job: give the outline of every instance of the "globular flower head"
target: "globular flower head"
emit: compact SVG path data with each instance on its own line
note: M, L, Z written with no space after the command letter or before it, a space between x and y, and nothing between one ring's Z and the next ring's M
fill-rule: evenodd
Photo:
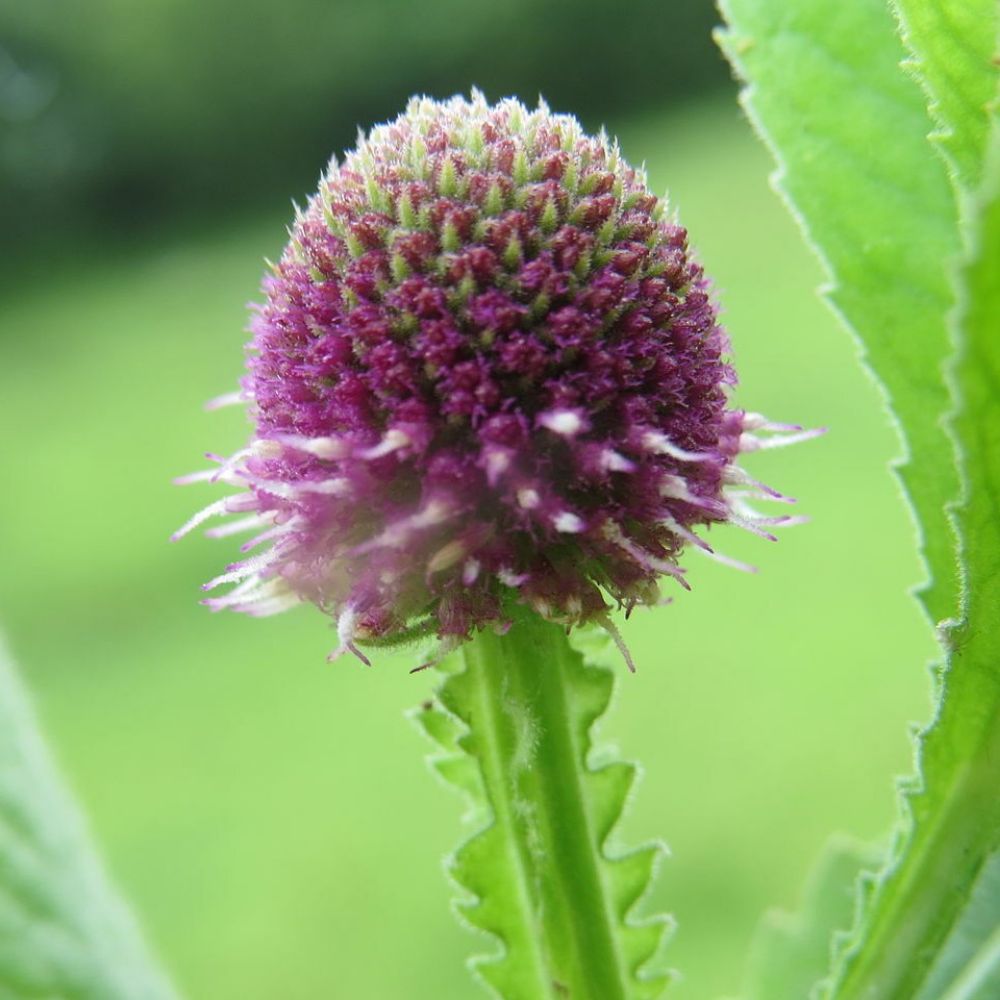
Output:
M337 620L341 652L362 641L389 642L426 631L455 642L484 626L503 627L512 599L566 625L605 619L608 607L656 603L662 575L684 580L678 556L689 543L707 550L695 527L731 521L766 535L763 525L789 519L756 516L733 485L783 499L750 480L734 463L742 450L795 440L801 433L728 407L728 391L735 381L708 282L688 251L687 234L607 138L586 136L575 119L508 100L491 107L475 92L470 100L414 99L399 119L374 129L341 163L332 162L263 286L265 302L254 311L250 360L241 390L256 426L250 446L202 477L228 480L244 490L205 509L182 532L213 514L245 514L213 534L260 529L245 550L263 547L207 585L236 584L230 592L207 603L263 616L309 600Z

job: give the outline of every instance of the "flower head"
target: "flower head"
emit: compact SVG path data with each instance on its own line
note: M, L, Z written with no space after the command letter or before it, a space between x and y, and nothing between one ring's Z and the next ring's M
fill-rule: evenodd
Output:
M793 441L807 433L728 408L728 392L735 380L707 280L687 249L687 235L607 138L586 136L575 119L508 100L491 107L475 92L470 100L414 99L399 119L374 129L340 164L333 161L305 210L297 215L284 255L263 282L265 300L252 318L252 353L239 397L248 403L256 428L249 446L200 478L222 479L244 490L201 511L178 535L214 514L243 514L211 535L260 530L243 550L260 549L206 586L236 585L205 603L265 616L306 600L334 616L341 653L360 641L387 642L425 631L456 642L484 625L503 627L510 599L566 625L605 618L610 602L627 608L657 602L663 574L685 583L679 556L688 543L711 552L694 528L729 521L766 536L768 525L792 519L761 517L746 507L746 491L784 500L751 479L734 464L741 451Z

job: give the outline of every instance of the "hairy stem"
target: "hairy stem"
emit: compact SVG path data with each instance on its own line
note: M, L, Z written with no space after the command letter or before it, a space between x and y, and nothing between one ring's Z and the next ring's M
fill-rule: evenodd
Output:
M467 648L465 659L479 696L479 733L485 748L483 767L488 794L500 823L505 825L521 876L525 915L536 928L539 950L551 987L545 994L595 995L615 1000L626 996L620 959L612 930L612 920L592 845L594 841L579 769L582 752L572 725L566 680L569 648L557 628L535 623L518 627L502 638L485 632Z
M449 678L439 695L446 709L468 728L456 745L477 762L487 820L482 830L458 850L452 873L477 898L466 906L470 922L501 937L504 951L479 964L480 975L506 1000L644 1000L659 995L666 979L662 976L643 977L638 971L659 948L665 921L629 922L627 913L648 887L659 849L656 845L611 858L603 847L621 812L634 778L634 766L616 762L595 770L588 764L591 725L607 708L613 683L611 671L586 665L561 628L534 616L522 615L505 636L483 632L462 649L465 670Z

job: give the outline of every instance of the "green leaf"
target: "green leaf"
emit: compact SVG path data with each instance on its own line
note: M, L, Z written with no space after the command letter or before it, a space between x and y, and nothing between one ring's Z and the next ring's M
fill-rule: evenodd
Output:
M995 998L1000 987L1000 927L996 927L982 947L964 968L960 974L940 1000L989 1000Z
M940 337L949 302L942 266L961 245L955 200L943 197L939 173L915 144L931 123L918 115L913 92L892 69L900 53L881 5L865 0L843 5L821 2L785 16L763 0L730 0L729 55L751 82L750 106L775 147L787 191L835 276L842 311L868 347L869 362L886 387L915 459L903 478L924 531L925 551L935 584L923 597L932 617L959 620L946 634L952 653L940 677L937 717L920 737L919 775L904 788L905 821L883 877L863 880L856 928L822 992L837 998L906 998L947 988L949 1000L979 996L993 973L997 943L990 937L957 951L980 885L1000 836L1000 647L996 610L1000 603L1000 365L997 317L1000 313L1000 239L994 190L979 202L991 206L978 225L965 185L985 175L982 167L987 95L996 93L995 68L981 58L996 36L998 9L995 2L966 17L956 4L899 0L903 21L939 125L938 137L956 183L969 231L979 232L965 279L964 308L954 338L964 349L951 377L961 409L952 426L964 459L964 500L956 513L965 571L956 573L942 519L947 502L956 495L950 448L928 429L949 411L940 363L948 344ZM828 168L837 164L843 211L850 217L858 188L884 194L884 209L869 218L873 240L912 241L915 249L886 264L877 281L845 259L842 223L833 217L837 181ZM922 323L908 329L886 328L878 323L880 303L904 317L919 296L927 311ZM894 194L911 191L909 210ZM966 962L950 987L946 976ZM915 363L929 383L921 385ZM946 23L953 35L939 36Z
M949 635L951 650L938 717L922 736L922 793L911 798L912 828L900 857L860 928L863 933L835 977L836 997L870 996L871 982L893 984L907 996L914 994L948 940L965 921L975 895L975 887L1000 845L1000 626L996 609L1000 608L1000 430L1000 199L1000 139L993 123L993 153L984 172L986 187L977 198L963 198L971 247L962 276L963 301L955 322L960 355L952 376L961 407L952 425L964 456L964 495L956 514L962 545L965 584L959 622Z
M861 873L874 867L883 859L885 851L841 837L831 842L811 876L800 911L796 915L778 911L767 914L758 930L752 950L747 976L741 996L746 1000L805 1000L814 986L829 969L833 936L843 933L851 926L856 908L856 884Z
M176 995L166 979L151 960L134 919L109 882L90 845L79 812L70 798L42 741L30 703L4 652L0 647L0 999L7 1000L35 997L56 1000L172 1000Z
M948 889L964 903L923 997L930 1000L942 967L948 970L956 958L968 958L947 995L947 1000L994 997L1000 994L1000 856L1000 675L1000 518L1000 335L1000 118L993 116L988 153L983 158L985 182L978 196L968 202L971 250L963 275L964 303L958 319L962 348L954 376L962 403L954 424L965 458L965 494L957 516L964 543L963 556L967 574L962 616L947 682L945 710L926 750L929 766L932 749L944 757L940 769L943 781L934 785L928 766L928 790L948 795L939 811L955 831L954 850L962 860Z
M615 675L597 663L579 641L574 648L562 628L525 613L505 636L484 632L463 647L464 670L450 674L438 693L439 706L430 703L414 716L441 749L430 761L439 774L466 794L471 806L468 822L474 831L449 861L449 873L464 892L458 911L469 924L499 939L500 948L471 962L479 977L503 1000L563 1000L567 997L599 997L603 1000L651 1000L662 993L668 975L648 968L661 946L669 922L664 917L638 917L633 911L648 889L663 848L655 842L628 852L613 847L613 833L635 782L636 770L632 764L595 758L590 732L609 706Z
M982 868L972 887L967 906L945 942L923 986L915 1000L940 1000L947 996L954 1000L959 996L973 997L978 994L969 991L974 988L984 997L1000 996L1000 968L996 961L1000 943L997 939L1000 928L1000 854L994 853Z
M959 495L959 479L941 417L952 408L941 370L952 350L945 317L954 300L944 264L959 253L953 200L944 169L926 141L929 125L922 93L898 66L905 53L885 0L811 0L807 3L785 3L778 0L721 0L728 27L719 41L738 74L748 83L741 97L750 117L779 162L775 181L831 278L827 298L861 342L865 362L883 387L909 455L898 471L923 533L923 552L932 580L921 595L933 622L955 616L960 589L951 530L944 508Z
M928 93L931 114L939 127L933 138L941 143L941 149L954 170L958 184L964 189L975 190L981 185L984 154L989 130L987 108L996 96L996 47L999 10L997 0L893 0L899 16L905 41L913 56L911 64Z

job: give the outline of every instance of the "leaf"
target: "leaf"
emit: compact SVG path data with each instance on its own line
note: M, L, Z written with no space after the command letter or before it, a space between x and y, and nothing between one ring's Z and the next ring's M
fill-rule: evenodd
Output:
M928 976L915 1000L940 1000L970 986L961 984L971 981L984 997L1000 996L1000 970L994 957L992 963L982 961L997 952L997 935L1000 930L1000 853L994 853L980 871L972 887L966 907L944 944ZM975 993L966 992L966 996L973 997Z
M941 373L951 348L945 316L955 299L943 263L959 253L953 201L944 169L926 142L929 121L919 87L899 70L904 51L885 0L812 0L808 3L786 3L779 0L721 0L728 27L719 41L738 74L748 83L741 97L750 117L779 162L775 181L831 278L827 298L862 344L865 363L884 389L908 454L898 471L923 534L923 552L932 581L921 596L933 622L954 616L958 605L959 585L951 529L944 508L960 494L950 441L940 421L952 404Z
M963 583L959 624L947 633L952 655L937 690L940 700L936 718L920 737L918 776L904 787L904 822L889 864L879 880L863 880L858 921L823 993L838 998L913 998L966 922L974 887L1000 838L1000 650L996 610L1000 605L1000 533L995 513L1000 495L1000 370L997 332L1000 229L988 213L966 278L968 295L955 341L966 345L952 378L962 409L952 425L966 463L963 503L956 513L966 576L956 575L942 518L945 505L956 494L950 449L927 426L948 412L947 394L940 376L941 325L950 305L941 266L960 246L957 212L942 194L938 174L913 143L930 125L917 116L913 93L891 74L899 53L880 5L867 0L842 7L823 2L785 18L764 0L730 0L729 55L751 82L750 108L769 135L784 172L782 182L834 274L843 313L868 346L869 363L885 384L915 459L904 479L924 531L926 557L935 582L923 599L933 618L959 617L952 609L956 582ZM996 36L998 8L990 5L986 22L957 17L953 2L932 8L920 0L899 0L905 26L937 116L942 150L950 162L963 205L969 202L963 183L981 177L985 121L983 72L996 73L983 63L981 38L926 36L927 26L949 20L954 29ZM874 239L913 241L916 251L899 255L876 282L844 258L843 225L832 217L838 181L820 159L822 149L845 172L839 179L845 214L852 215L856 185L885 194L886 209L875 216ZM880 301L905 316L916 295L921 295L928 313L917 327L885 329L873 304ZM991 975L989 938L950 989L956 997L972 997L978 974ZM913 186L906 173L920 179L924 196L911 200L909 214L891 200L893 191ZM931 384L922 385L906 367L916 359ZM930 248L922 276L913 264ZM884 350L887 333L897 341L897 352ZM975 211L966 213L967 228L975 229ZM959 80L956 90L935 91Z
M964 968L959 976L951 985L946 994L941 996L940 1000L991 1000L1000 988L1000 930L998 926L983 946Z
M986 108L996 95L996 50L998 7L996 0L894 0L903 31L904 39L913 56L911 64L929 97L931 114L940 129L934 136L955 172L957 183L966 190L976 190L983 181L982 170L989 129Z
M52 1000L170 1000L176 996L168 981L151 960L134 919L109 882L90 845L79 812L64 787L41 738L31 706L13 668L0 647L0 999L7 1000L36 997Z
M988 998L1000 994L1000 941L996 940L1000 919L1000 749L1000 518L1000 363L1000 119L994 111L988 152L983 157L984 188L969 203L971 252L963 274L964 303L958 318L962 348L954 374L962 405L953 424L965 456L966 489L957 517L964 543L963 554L967 574L961 622L956 633L944 712L925 745L927 787L941 802L935 815L948 821L956 841L948 846L962 861L951 874L954 881L947 889L963 903L924 996L933 998L934 976L958 956L966 957L970 987L963 987L961 974L947 995L949 1000L977 997Z
M449 873L464 893L457 906L466 923L499 939L500 948L471 960L478 977L504 1000L562 1000L567 997L599 997L603 1000L651 1000L662 993L668 975L648 968L660 949L669 922L663 917L638 917L634 911L648 889L663 847L655 842L625 853L610 846L636 777L635 765L595 758L591 732L611 701L613 672L592 660L592 649L578 642L575 649L561 628L527 614L503 637L484 632L463 647L464 669L449 675L437 695L442 707L428 706L414 717L441 750L430 761L438 773L468 796L473 833L449 860Z
M884 851L842 837L830 842L811 876L800 912L794 915L779 911L767 914L757 932L742 995L747 1000L779 1000L808 997L812 988L829 968L833 936L850 928L854 915L856 895L855 886L860 873L877 865L883 859Z
M988 89L996 97L998 82L996 65L980 57L979 32L995 40L1000 23L1000 5L993 3L981 11L985 18L964 23L965 35L954 35L945 49L953 63L943 69L929 56L921 61L932 110L942 116L951 108L966 114L952 122L942 117L942 150L950 166L968 240L968 260L959 278L961 306L954 318L959 357L952 374L959 410L951 424L963 457L964 485L962 501L955 513L959 532L964 582L960 616L948 635L950 650L937 717L921 736L919 793L908 799L912 825L898 856L858 927L859 937L834 972L834 997L869 995L872 983L889 984L911 996L932 972L927 966L954 949L958 928L967 927L977 885L1000 844L1000 676L1000 529L996 516L1000 495L1000 342L996 333L1000 308L1000 214L996 202L1000 178L1000 150L987 158L988 100L962 101L962 93L936 90L957 81L982 98ZM907 36L917 52L941 54L937 42L913 26ZM964 185L985 177L986 188L976 195ZM924 4L910 0L906 7L918 13Z

